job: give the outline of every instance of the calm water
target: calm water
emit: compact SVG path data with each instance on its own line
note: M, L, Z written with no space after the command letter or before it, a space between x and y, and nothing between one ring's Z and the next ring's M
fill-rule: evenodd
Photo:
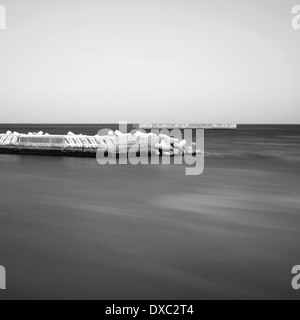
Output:
M0 264L6 267L8 274L7 292L0 292L0 299L13 298L134 299L269 298L287 298L300 299L300 294L291 289L291 268L300 262L300 202L299 159L300 126L242 126L236 131L206 131L205 150L207 154L204 175L194 177L184 176L184 166L99 166L94 159L7 155L0 155ZM25 132L42 130L49 133L64 134L70 130L76 133L96 134L100 126L25 126L0 126L0 132L12 131Z

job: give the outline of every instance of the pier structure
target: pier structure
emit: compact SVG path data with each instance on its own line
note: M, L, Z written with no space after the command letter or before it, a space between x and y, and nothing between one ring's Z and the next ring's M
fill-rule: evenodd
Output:
M197 154L202 152L196 149L196 143L192 142L189 146L187 141L164 134L145 133L138 130L133 134L129 133L122 133L117 130L114 132L110 132L105 136L101 136L97 135L93 136L75 135L72 132L67 135L52 135L40 133L38 134L22 134L9 132L0 135L0 153L15 154L69 156L91 156L95 157L98 151L110 154L127 154L131 153L164 155L169 156L173 156L183 154Z
M115 143L111 137L106 136L100 137L101 136L63 135L27 135L3 134L0 137L0 153L21 154L56 155L67 156L94 156L99 148L106 150L111 150L115 148Z

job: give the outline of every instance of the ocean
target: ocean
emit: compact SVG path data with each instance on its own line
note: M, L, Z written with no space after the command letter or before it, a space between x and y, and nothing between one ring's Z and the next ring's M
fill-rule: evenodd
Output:
M292 266L299 264L300 236L300 164L300 126L294 125L269 126L259 125L240 125L237 130L205 130L205 170L202 176L185 176L184 165L133 166L129 165L101 166L92 158L71 158L40 156L0 155L0 264L7 268L7 290L0 292L0 299L254 299L299 299L299 293L291 289ZM50 134L65 134L70 132L94 135L102 128L98 125L0 125L0 134L9 130L24 133L41 130ZM117 129L112 125L107 128Z

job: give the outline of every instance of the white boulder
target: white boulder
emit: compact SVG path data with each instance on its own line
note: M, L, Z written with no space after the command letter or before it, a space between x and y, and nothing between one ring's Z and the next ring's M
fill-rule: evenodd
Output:
M162 134L161 134L157 137L159 137L160 142L165 141L169 142L169 144L171 139L168 135Z
M180 148L184 148L186 146L187 142L186 140L182 140L182 141L178 143L178 145Z
M122 137L125 135L123 133L118 130L117 130L113 133L118 137Z
M132 135L137 138L138 137L144 137L148 135L140 131L137 131L137 132Z
M194 151L192 146L188 146L186 149L186 153L188 154L192 154L191 155L195 152Z
M153 153L155 156L159 156L160 155L160 151L156 149L155 150L154 148Z
M170 152L173 149L172 146L165 141L160 142L162 143L157 143L154 145L155 149L161 150L166 152Z
M182 154L182 150L180 149L174 148L173 152L174 152L175 155L179 155Z

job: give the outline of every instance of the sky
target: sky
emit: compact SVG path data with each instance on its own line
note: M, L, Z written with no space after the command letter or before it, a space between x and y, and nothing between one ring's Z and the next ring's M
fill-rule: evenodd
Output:
M124 120L131 122L249 123L300 123L300 30L296 31L291 28L292 8L299 0L93 0L0 0L0 5L5 6L7 17L7 29L0 32L0 123L109 123Z

